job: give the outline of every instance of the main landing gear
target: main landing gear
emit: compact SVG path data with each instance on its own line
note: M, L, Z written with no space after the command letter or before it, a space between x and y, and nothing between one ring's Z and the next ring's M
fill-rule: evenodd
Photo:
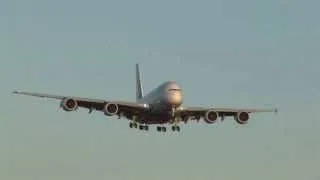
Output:
M178 125L174 125L173 127L172 125L172 131L175 131L180 132L180 127Z
M162 126L157 126L157 131L160 132L166 132L167 131L166 127ZM172 128L172 131L174 131L180 132L180 127L176 125L172 126L171 130Z
M137 123L131 122L129 124L130 129L131 128L136 128L136 129L148 131L149 130L149 126L147 125L141 125L143 124L138 125ZM167 132L167 128L164 126L157 126L156 128L158 132ZM180 132L180 127L176 125L175 125L171 127L171 130L174 131Z
M157 126L157 131L160 132L166 132L166 127L162 126Z
M147 125L141 125L143 124L138 125L137 123L130 122L129 125L130 128L136 128L136 129L148 131L149 130L149 126ZM157 126L156 128L158 132L167 132L167 128L164 126ZM172 131L175 131L180 132L180 127L176 125L175 125L171 127Z
M137 116L133 116L132 120L133 121L129 123L129 127L132 128L139 128L139 130L143 130L148 131L149 130L149 126L148 125L140 124L139 124L136 122Z
M138 117L134 116L133 115L132 122L129 123L129 127L131 128L135 128L136 129L148 131L149 130L149 126L145 124L141 124L137 123L136 118ZM180 122L178 118L173 118L173 123L174 123L171 128L172 130L173 131L180 132L180 127L178 125L179 121ZM156 128L158 132L167 132L167 128L164 126L157 126Z
M181 119L181 117L177 117L175 114L175 108L172 108L171 115L172 120L171 123L173 123L172 128L171 126L172 131L175 131L180 132L180 126L177 125L180 123ZM157 131L160 132L166 132L166 127L162 126L157 126Z
M129 125L130 128L139 128L139 130L144 130L148 131L149 129L150 128L146 125L139 124L141 125L139 125L135 122L130 122Z

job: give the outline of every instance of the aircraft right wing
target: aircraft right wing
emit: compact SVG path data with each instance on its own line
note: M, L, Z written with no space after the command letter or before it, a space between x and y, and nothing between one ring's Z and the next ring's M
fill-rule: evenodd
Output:
M209 123L214 123L221 116L222 120L226 117L234 117L237 122L241 124L246 124L250 117L250 114L254 113L269 112L278 112L277 108L272 109L268 109L248 108L229 108L199 107L183 107L178 110L179 114L183 117L191 117L191 119L196 119L198 120L203 117L206 122Z
M101 111L110 116L112 115L116 115L123 114L127 116L131 116L134 114L138 114L149 110L150 106L148 104L132 102L124 101L117 101L97 99L79 97L67 96L56 95L43 93L28 92L22 91L15 91L12 93L17 94L31 96L43 98L47 98L52 99L61 100L61 102L60 107L64 109L66 111L75 111L78 107L85 108L91 110L88 112L92 112L94 110Z

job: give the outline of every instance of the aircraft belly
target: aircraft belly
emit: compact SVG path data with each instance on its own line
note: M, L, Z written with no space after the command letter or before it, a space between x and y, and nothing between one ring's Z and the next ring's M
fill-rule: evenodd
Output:
M171 118L171 107L166 103L165 103L161 94L155 94L154 96L150 96L145 98L144 101L150 104L151 104L151 110L149 113L141 114L141 115L137 120L138 123L147 124L164 124L170 122Z
M145 114L141 115L136 121L139 123L146 124L161 124L168 123L171 119L171 117L170 112L164 111L155 111Z
M149 116L144 118L140 123L149 124L164 124L169 122L170 121L170 117L165 115L160 115L156 116Z

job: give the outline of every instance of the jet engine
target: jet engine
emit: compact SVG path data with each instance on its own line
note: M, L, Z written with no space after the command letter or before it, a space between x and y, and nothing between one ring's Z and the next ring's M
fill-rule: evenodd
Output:
M210 110L206 112L204 117L204 121L207 123L211 124L216 122L219 116L217 112L212 110Z
M71 111L75 111L78 107L78 104L76 100L70 98L66 98L62 100L60 106L64 111L69 111L67 112Z
M108 116L116 115L117 114L119 109L117 104L111 103L107 103L104 108L104 114Z
M238 112L235 117L236 122L239 124L246 124L248 122L249 118L250 118L249 113L245 112Z

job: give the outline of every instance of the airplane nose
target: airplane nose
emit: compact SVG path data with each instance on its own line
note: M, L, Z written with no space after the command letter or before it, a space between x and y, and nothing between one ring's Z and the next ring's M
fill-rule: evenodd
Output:
M167 102L172 105L178 106L181 105L182 101L182 94L177 92L172 92L168 94L167 98Z

